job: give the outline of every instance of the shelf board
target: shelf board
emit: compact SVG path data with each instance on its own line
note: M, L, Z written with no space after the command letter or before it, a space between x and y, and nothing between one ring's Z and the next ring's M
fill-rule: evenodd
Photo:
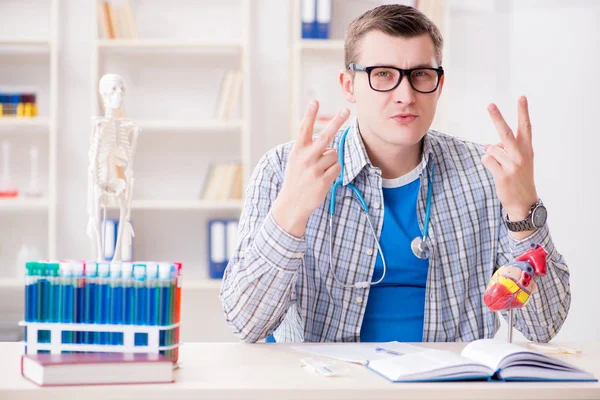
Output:
M204 52L220 52L224 51L229 52L233 51L238 52L242 47L241 42L222 42L194 40L178 40L156 39L143 39L139 40L121 39L112 39L108 40L97 40L97 48L107 50L142 50L165 51L182 50Z
M323 50L344 50L344 40L316 39L303 39L297 41L297 45L303 50L316 50L314 51Z
M43 132L47 133L50 127L50 119L43 117L0 117L0 133L10 133L15 134L27 131Z
M0 288L19 288L19 287L23 288L25 283L25 279L9 278L0 278Z
M50 53L51 42L48 40L22 39L8 38L0 38L0 53L16 53L23 52L32 53L30 52L39 53Z
M227 210L240 211L243 205L243 201L239 200L217 201L193 200L132 200L132 209L137 210L217 210Z
M48 199L44 198L25 198L20 196L15 198L0 198L0 212L7 211L47 211L49 207L49 203Z
M176 120L172 121L166 120L134 120L142 128L142 135L146 132L156 133L161 132L170 133L168 132L202 133L225 132L240 132L245 122L240 120L234 121L207 120L205 121L188 121Z

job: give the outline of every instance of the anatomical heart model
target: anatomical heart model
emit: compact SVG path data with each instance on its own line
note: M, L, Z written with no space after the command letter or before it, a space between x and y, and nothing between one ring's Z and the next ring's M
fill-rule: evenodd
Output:
M513 325L512 316L512 310L516 308L520 308L526 305L537 288L534 276L542 276L546 275L546 261L547 252L539 245L534 244L531 249L527 251L520 256L515 261L501 267L494 273L486 288L484 296L484 302L491 311L496 311L509 310L509 342L512 342L512 329Z

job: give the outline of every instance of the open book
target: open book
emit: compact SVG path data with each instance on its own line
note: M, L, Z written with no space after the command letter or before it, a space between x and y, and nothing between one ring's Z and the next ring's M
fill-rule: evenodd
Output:
M377 344L356 344L321 346L296 347L299 350L344 361L362 364L391 381L398 382L469 380L540 381L598 381L592 375L564 361L512 344L492 339L485 339L472 342L466 346L460 354L449 351L432 349L396 342Z

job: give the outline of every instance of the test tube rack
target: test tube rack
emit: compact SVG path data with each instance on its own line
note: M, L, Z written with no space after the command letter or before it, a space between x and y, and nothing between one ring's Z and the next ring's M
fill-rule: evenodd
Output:
M27 339L24 344L26 354L35 354L42 350L48 351L52 354L60 354L65 351L78 352L114 352L137 353L153 353L157 354L161 351L175 350L179 347L180 343L160 347L160 335L162 331L174 333L181 323L172 324L167 326L134 325L67 323L53 323L20 321L19 325L25 327L27 332ZM62 343L63 333L74 333L77 332L88 332L119 333L123 335L123 345L104 344ZM135 334L147 334L147 345L135 345ZM40 331L49 331L49 343L43 343L38 340Z
M41 261L26 263L27 273L25 283L25 319L18 324L25 329L25 354L45 353L58 354L66 352L110 352L163 354L177 362L180 333L180 304L182 282L181 263L159 262L123 262Z

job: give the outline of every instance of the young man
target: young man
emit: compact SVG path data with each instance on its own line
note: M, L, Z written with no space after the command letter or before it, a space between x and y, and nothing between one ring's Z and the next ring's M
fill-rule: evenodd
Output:
M225 272L220 295L227 321L242 339L252 343L271 335L279 342L304 341L468 341L495 336L500 322L483 302L485 287L494 271L537 243L547 251L547 276L536 277L537 291L525 307L514 311L514 326L529 339L546 343L556 334L565 320L570 304L569 272L564 260L554 247L545 220L545 210L534 187L532 134L526 98L519 98L519 126L513 132L494 104L487 107L502 143L485 147L429 130L444 83L441 34L434 24L416 9L399 5L385 5L366 12L348 27L345 44L345 71L340 74L341 89L348 102L356 104L357 118L347 130L339 130L350 112L343 110L314 141L312 135L318 104L310 103L296 141L276 147L262 158L252 174L240 223L240 243Z

